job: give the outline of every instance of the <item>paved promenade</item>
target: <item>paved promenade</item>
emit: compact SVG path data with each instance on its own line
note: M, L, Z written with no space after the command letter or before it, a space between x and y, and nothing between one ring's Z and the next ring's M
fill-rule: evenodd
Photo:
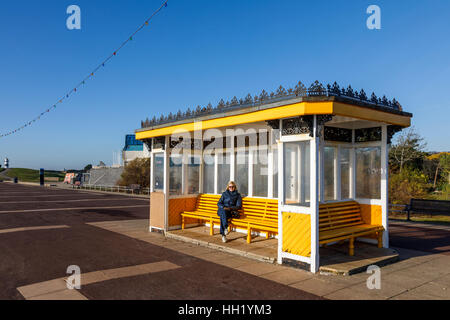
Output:
M400 254L400 261L381 268L381 289L368 289L366 284L369 274L363 273L350 276L323 275L252 260L247 258L166 238L161 235L148 232L148 216L149 204L147 199L85 192L76 190L64 190L0 183L0 299L70 299L81 300L112 299L193 299L257 300L272 299L290 300L321 299L450 299L450 258L448 246L448 233L440 233L443 230L392 224L390 240ZM67 267L71 265L78 265L82 271L81 290L67 290L67 276ZM431 239L417 251L418 240L405 241L409 234L422 235Z
M149 208L149 199L80 191L43 188L34 186L0 183L0 299L159 299L227 299L232 300L255 299L261 300L268 299L321 299L316 295L210 261L216 253L208 250L209 258L205 259L183 253L173 249L178 243L166 240L159 235L150 235L146 230ZM103 228L109 223L125 229L134 224L138 224L141 234L159 240L153 243ZM80 291L68 290L65 281L67 268L73 265L80 266L82 287ZM254 261L243 259L242 265L251 265ZM232 256L220 256L226 260Z

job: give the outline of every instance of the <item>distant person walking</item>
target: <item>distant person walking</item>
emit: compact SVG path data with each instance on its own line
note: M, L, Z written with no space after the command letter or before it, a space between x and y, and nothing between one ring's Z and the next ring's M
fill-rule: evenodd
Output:
M242 199L241 195L238 191L235 182L231 181L227 184L227 189L222 195L218 203L218 215L220 218L221 223L220 224L220 233L222 236L222 240L224 243L227 242L226 235L230 234L229 233L228 228L228 220L232 217L232 213L237 211L242 208Z

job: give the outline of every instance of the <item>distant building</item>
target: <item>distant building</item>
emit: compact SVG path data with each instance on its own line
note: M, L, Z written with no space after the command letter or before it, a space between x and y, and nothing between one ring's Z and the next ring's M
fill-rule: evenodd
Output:
M9 167L9 160L10 159L6 158L4 160L4 168L8 169Z
M135 135L133 134L131 135L126 135L125 141L125 145L123 149L122 154L123 165L126 166L130 162L136 159L137 158L148 158L150 157L150 153L148 149L143 143L143 142L135 139Z
M94 166L90 169L96 169L105 168L107 167L105 163L102 161L101 160L97 166Z

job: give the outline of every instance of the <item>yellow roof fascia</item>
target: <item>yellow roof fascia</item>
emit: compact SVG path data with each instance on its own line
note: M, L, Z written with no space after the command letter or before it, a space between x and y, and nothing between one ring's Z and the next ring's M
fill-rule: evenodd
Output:
M410 117L357 106L338 102L328 101L320 102L303 102L272 108L244 113L245 114L232 115L218 118L169 126L155 129L136 132L136 140L142 140L157 137L171 135L176 132L192 132L196 130L204 130L225 127L270 120L300 116L309 115L332 114L372 121L375 121L398 125L406 127L410 126Z
M331 114L333 109L333 102L328 101L326 102L304 102L278 107L255 111L243 114L227 116L219 118L201 121L201 130L232 126L262 121L306 115L323 114ZM171 135L175 132L185 131L190 132L200 129L199 122L195 123L195 130L194 127L194 121L190 123L180 124L136 133L136 139L139 140L162 136Z
M343 116L355 118L365 120L385 123L393 125L398 125L404 127L409 127L411 124L411 117L403 115L386 112L379 110L361 107L349 104L338 102L333 102L333 114Z

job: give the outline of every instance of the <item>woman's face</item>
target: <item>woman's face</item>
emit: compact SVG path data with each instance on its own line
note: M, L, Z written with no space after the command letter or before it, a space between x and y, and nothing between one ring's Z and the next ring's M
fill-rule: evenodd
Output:
M231 192L236 190L236 186L232 184L229 184L228 186L228 190L231 191Z

